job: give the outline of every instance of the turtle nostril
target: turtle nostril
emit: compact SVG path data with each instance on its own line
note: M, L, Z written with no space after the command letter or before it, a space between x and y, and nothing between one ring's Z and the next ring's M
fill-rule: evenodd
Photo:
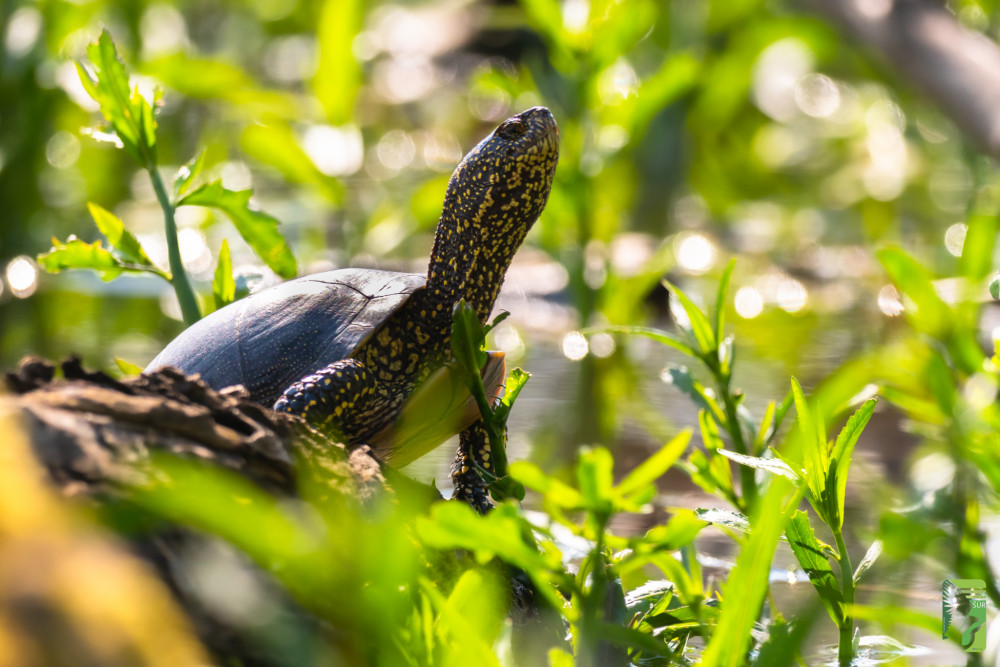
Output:
M525 135L527 131L526 125L520 119L515 117L508 120L503 123L498 127L496 132L503 138L511 140L519 138Z

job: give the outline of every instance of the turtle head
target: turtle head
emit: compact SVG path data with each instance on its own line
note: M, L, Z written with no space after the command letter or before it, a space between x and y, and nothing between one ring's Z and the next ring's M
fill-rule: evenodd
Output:
M534 107L507 119L465 156L453 174L448 186L431 260L428 287L441 288L441 293L455 299L464 298L475 306L483 319L488 316L507 268L528 231L538 218L547 202L558 158L558 130L551 112L543 107Z
M511 117L502 123L465 156L450 180L445 202L446 213L450 206L459 211L460 222L481 230L485 238L500 234L515 234L518 229L526 233L538 218L547 201L558 157L558 131L554 118L546 107L534 107Z

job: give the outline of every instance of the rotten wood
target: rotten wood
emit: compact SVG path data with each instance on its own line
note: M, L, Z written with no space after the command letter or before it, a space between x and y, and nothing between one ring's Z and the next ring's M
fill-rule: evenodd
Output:
M295 494L297 470L306 462L342 493L362 500L386 488L379 464L366 446L349 452L341 445L326 438L297 417L272 411L251 401L241 386L219 392L197 379L170 368L122 380L84 369L76 358L63 362L58 380L54 364L29 356L4 381L11 395L0 399L20 413L36 455L55 483L68 495L109 493L117 486L140 482L147 473L152 452L159 451L204 460L243 475L270 492L285 495Z

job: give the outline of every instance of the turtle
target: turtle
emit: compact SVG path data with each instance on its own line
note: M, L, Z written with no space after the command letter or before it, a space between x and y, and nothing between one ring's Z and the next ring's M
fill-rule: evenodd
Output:
M459 451L452 469L456 495L483 513L491 506L475 464L493 470L486 431L472 402L457 389L444 368L451 358L450 339L453 310L461 299L471 306L483 325L490 316L510 262L547 202L559 154L558 127L549 109L534 107L508 118L464 157L449 180L426 275L401 273L364 268L348 268L310 275L270 287L218 310L192 325L164 348L147 367L147 372L168 365L199 376L214 389L243 384L253 401L301 416L329 430L346 445L371 444L381 460L399 466L424 454L454 432L460 431ZM504 372L502 353L491 353L483 376L492 396L499 396ZM407 412L431 431L450 431L400 439ZM451 414L456 402L467 404L457 424L439 424L433 409Z

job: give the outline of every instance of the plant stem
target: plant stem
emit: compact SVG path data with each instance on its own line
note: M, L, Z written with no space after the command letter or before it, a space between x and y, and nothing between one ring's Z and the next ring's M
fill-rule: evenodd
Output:
M855 589L853 579L853 570L848 552L843 537L842 530L838 529L834 533L840 558L841 582L842 593L845 605L854 605ZM846 613L842 624L839 629L838 659L841 667L849 667L854 656L853 643L854 627L853 616Z
M717 363L707 363L710 369L714 375L723 401L728 429L735 451L740 454L755 456L756 452L749 450L744 439L737 412L737 406L730 390L730 377L724 373ZM741 491L744 503L743 510L748 514L752 511L757 495L757 489L754 469L747 466L739 466L740 470Z
M181 260L177 230L174 214L174 207L167 194L161 177L156 167L147 167L158 200L164 214L165 228L171 277L171 281L177 297L185 323L190 326L201 318L200 308Z

